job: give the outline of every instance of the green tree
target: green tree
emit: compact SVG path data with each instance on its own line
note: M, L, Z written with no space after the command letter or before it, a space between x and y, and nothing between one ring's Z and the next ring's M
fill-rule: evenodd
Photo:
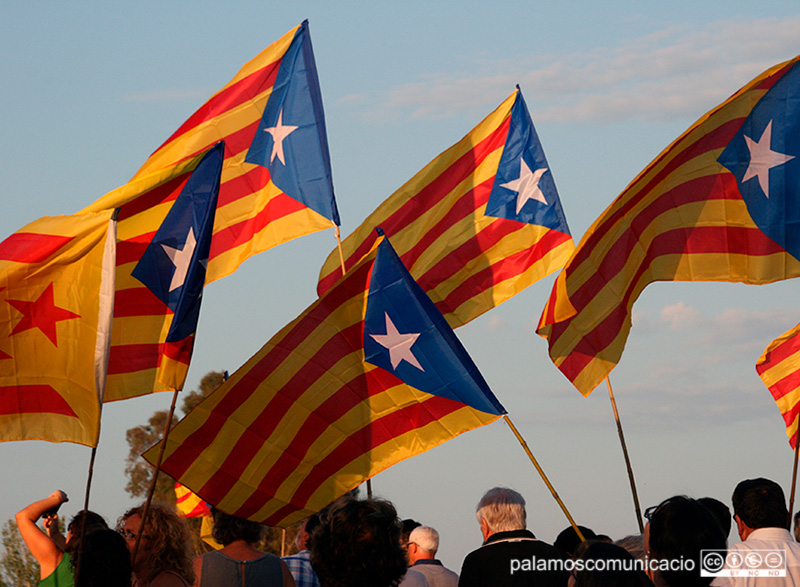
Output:
M2 538L3 552L0 556L0 587L35 587L39 585L40 579L40 567L24 543L14 520L8 519L2 529Z
M127 458L125 471L128 479L125 489L128 494L135 498L145 498L152 483L154 468L140 456L152 446L161 441L168 416L168 410L161 410L156 412L149 418L148 423L127 430L126 437L129 447L129 453ZM184 415L190 411L205 397L215 390L224 380L224 372L209 372L202 378L198 389L186 393L183 398L182 409ZM153 498L158 501L174 504L176 500L174 490L174 480L163 472L159 474ZM172 427L177 424L178 418L177 413L173 418Z

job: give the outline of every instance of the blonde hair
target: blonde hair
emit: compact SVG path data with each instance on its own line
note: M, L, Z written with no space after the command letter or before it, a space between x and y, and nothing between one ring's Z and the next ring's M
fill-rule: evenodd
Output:
M525 501L521 494L509 488L501 487L496 487L487 491L478 503L476 510L478 521L485 519L491 533L527 529L526 515Z

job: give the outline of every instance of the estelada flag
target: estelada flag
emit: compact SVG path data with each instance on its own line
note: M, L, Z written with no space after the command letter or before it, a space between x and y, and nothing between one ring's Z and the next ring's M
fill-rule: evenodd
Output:
M386 239L381 241L340 281L272 339L239 370L195 408L172 430L167 441L162 470L226 513L274 526L287 526L310 515L389 466L438 445L466 431L493 421L506 413L439 312L403 266ZM143 455L151 463L157 458L158 446Z
M770 343L756 363L756 370L775 400L786 427L786 432L792 448L796 448L798 428L798 413L800 413L800 325L797 325Z
M218 145L206 153L202 153L180 164L131 182L108 195L119 207L115 304L105 401L114 401L159 391L182 388L191 356L203 282L203 260L208 256L207 229L201 229L208 221L208 205L219 189L220 161L224 146ZM138 236L135 226L125 221L139 215L161 220L153 233ZM171 290L175 278L184 283ZM207 205L190 204L199 198ZM189 240L189 226L194 232ZM183 298L183 310L178 309Z
M574 247L551 171L521 92L518 88L509 98L459 142L441 154L379 206L342 244L346 269L350 269L367 253L376 241L375 227L383 229L412 275L431 298L453 328L466 323L501 303L548 274L562 267ZM320 296L329 290L342 274L339 252L334 249L322 267L318 287Z
M0 243L0 440L43 440L96 446L99 434L100 414L112 314L115 236L111 219L113 211L101 213L41 218L29 224Z
M796 58L765 71L716 108L702 117L660 154L594 222L556 280L537 331L548 339L551 359L582 394L588 395L619 362L631 325L631 308L643 289L653 281L727 281L760 284L800 276L800 175L800 69Z

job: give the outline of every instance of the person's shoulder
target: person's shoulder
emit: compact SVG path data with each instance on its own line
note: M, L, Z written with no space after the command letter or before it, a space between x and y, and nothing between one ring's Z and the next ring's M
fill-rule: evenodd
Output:
M187 587L191 584L178 574L173 571L164 571L157 576L150 584L150 587Z
M421 573L410 568L403 577L399 587L429 587L429 583L426 577Z

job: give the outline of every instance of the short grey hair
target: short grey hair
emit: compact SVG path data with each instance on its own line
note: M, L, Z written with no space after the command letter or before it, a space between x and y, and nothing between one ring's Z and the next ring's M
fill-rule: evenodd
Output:
M487 491L478 503L476 513L479 523L481 519L485 519L491 533L526 529L527 525L526 518L525 500L521 494L509 488L503 487L496 487Z
M438 550L439 544L439 534L434 528L427 526L419 526L412 531L409 536L409 542L417 544L421 550L435 554Z

